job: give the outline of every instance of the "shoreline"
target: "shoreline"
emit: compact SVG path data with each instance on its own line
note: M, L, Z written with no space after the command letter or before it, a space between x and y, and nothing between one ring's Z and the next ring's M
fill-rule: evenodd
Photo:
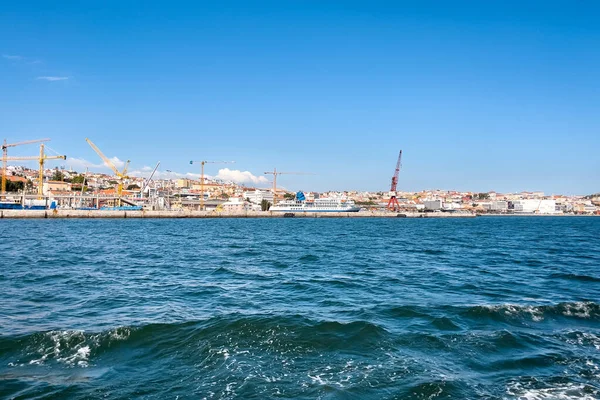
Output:
M210 211L121 211L96 210L0 210L0 219L76 219L85 218L89 219L104 218L146 218L150 219L175 218L475 218L476 214L466 213L425 213L367 212L300 212L290 213L263 211L250 211L238 213L233 213Z
M0 219L104 219L108 218L117 219L133 218L138 219L170 219L187 218L195 219L204 218L416 218L439 219L458 219L484 217L600 217L600 215L556 214L534 214L530 213L516 214L486 214L434 212L417 213L413 212L394 212L372 211L350 212L301 212L289 213L265 211L249 211L237 213L209 211L193 211L189 210L167 211L120 211L98 210L57 210L0 210Z

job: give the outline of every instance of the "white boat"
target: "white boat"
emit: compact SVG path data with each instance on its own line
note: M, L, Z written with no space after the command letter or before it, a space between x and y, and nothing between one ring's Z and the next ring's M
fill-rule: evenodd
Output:
M278 203L270 208L269 211L280 212L357 212L361 209L355 205L354 201L343 198L320 198L313 200L307 200L302 192L297 192L295 200L285 200Z

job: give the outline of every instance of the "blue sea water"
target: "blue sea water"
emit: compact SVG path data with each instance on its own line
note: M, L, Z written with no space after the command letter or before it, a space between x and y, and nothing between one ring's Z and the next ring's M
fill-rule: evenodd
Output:
M593 399L600 398L600 218L481 217L473 219L344 219L0 220L0 398L21 399L234 399Z

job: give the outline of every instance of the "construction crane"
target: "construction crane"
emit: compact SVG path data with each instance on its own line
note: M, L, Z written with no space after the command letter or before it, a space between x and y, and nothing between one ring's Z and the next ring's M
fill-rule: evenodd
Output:
M140 192L140 197L143 197L143 194L146 189L149 185L149 184L153 177L157 169L160 164L160 161L158 161L158 162L147 180L146 181L142 188Z
M3 155L2 178L1 186L1 190L2 198L5 198L6 190L6 180L7 160L8 162L7 155L7 150L9 147L13 147L17 146L48 141L51 139L45 137L44 139L40 139L24 141L16 143L9 144L8 145L5 138L2 145Z
M400 150L395 171L391 183L390 194L390 198L388 202L387 207L390 211L394 211L399 210L400 206L396 196L397 185L401 164L402 150Z
M111 168L114 173L118 178L118 185L117 189L118 201L118 205L120 208L122 200L123 182L124 179L128 179L127 172L129 165L130 161L127 160L124 167L122 171L118 171L118 170L112 161L105 156L101 151L90 139L87 138L85 139L92 148L100 157L109 168Z
M274 167L274 171L264 172L265 175L273 175L273 206L274 204L275 206L277 193L276 194L277 189L276 184L278 174L279 175L287 174L298 175L312 175L314 174L303 172L280 172L275 169Z
M235 163L235 161L208 161L204 160L199 161L195 161L191 160L189 164L200 163L201 165L201 187L200 206L200 210L204 210L204 165L207 164L226 164Z
M38 197L40 200L43 196L43 180L44 164L46 160L55 159L61 159L66 160L67 156L65 155L49 156L45 154L44 149L44 144L40 144L40 156L29 156L5 157L6 160L11 161L16 161L37 160L39 163L38 188Z

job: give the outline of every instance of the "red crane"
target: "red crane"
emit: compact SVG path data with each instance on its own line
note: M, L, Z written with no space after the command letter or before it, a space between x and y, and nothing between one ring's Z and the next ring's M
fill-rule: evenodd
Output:
M396 197L396 193L398 180L401 164L402 150L400 150L395 171L394 175L392 178L390 192L390 198L388 202L387 209L394 211L399 210L400 206L398 201Z

